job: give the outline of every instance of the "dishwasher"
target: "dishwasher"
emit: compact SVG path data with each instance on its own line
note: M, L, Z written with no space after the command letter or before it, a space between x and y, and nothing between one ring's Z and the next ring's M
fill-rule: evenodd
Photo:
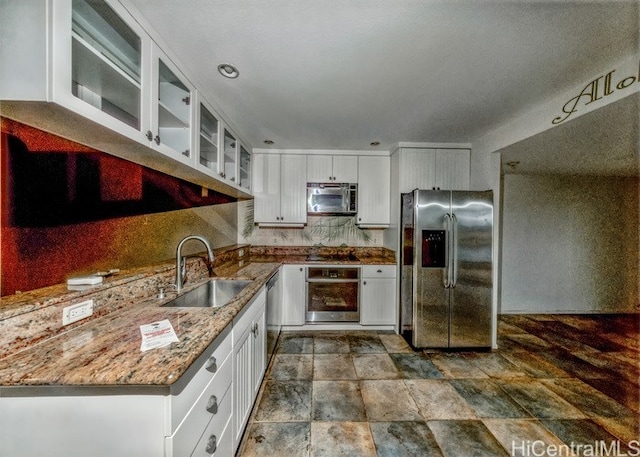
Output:
M279 271L276 271L267 282L266 315L267 351L267 365L268 365L274 353L281 330L282 324L282 300L281 283L279 280Z

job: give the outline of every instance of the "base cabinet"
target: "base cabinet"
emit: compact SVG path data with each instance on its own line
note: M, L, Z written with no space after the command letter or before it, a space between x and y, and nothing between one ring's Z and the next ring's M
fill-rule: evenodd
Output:
M300 326L305 324L306 316L306 298L305 267L298 265L284 265L281 267L282 275L283 312L282 317L282 325L291 325Z
M360 321L361 325L392 325L396 323L397 316L396 312L397 308L396 291L396 265L364 265L362 269L361 296L360 300L361 308Z
M0 388L0 457L18 457L44 455L51 457L136 457L233 456L239 443L266 369L266 337L265 316L266 292L264 287L224 331L172 387L66 387Z

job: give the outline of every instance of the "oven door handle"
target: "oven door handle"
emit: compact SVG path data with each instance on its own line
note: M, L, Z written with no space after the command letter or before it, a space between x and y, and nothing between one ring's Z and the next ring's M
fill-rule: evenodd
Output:
M307 278L306 281L308 283L356 283L360 281L359 279L342 279L338 278L326 279L315 279Z

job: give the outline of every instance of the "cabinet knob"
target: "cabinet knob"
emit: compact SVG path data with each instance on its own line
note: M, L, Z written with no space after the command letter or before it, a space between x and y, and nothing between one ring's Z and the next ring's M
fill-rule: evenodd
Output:
M366 285L368 283L365 281L363 281L363 285Z
M254 323L254 324L251 331L254 335L254 337L258 337L259 327L258 323Z
M205 449L207 454L211 455L215 453L217 449L217 439L216 435L211 435L208 440L207 445Z
M215 357L211 356L207 361L205 368L208 372L216 373L217 369L217 361Z
M147 137L148 141L152 141L153 139L153 135L151 131L149 129L146 134L146 139Z
M158 145L160 145L161 141L160 137L158 136L160 135L156 135L154 138L155 143Z
M230 178L232 182L233 180L235 183L235 177L232 177Z
M215 395L211 395L209 398L206 408L206 411L214 415L218 412L218 405L217 398Z
M378 268L377 273L382 273L382 271L383 270L379 269Z

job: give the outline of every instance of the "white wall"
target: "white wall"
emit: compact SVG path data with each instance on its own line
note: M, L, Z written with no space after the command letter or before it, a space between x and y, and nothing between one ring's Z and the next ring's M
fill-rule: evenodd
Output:
M638 178L544 175L520 175L508 174L504 176L502 227L502 266L501 313L590 312L613 312L632 311L639 305L638 284L638 194Z

